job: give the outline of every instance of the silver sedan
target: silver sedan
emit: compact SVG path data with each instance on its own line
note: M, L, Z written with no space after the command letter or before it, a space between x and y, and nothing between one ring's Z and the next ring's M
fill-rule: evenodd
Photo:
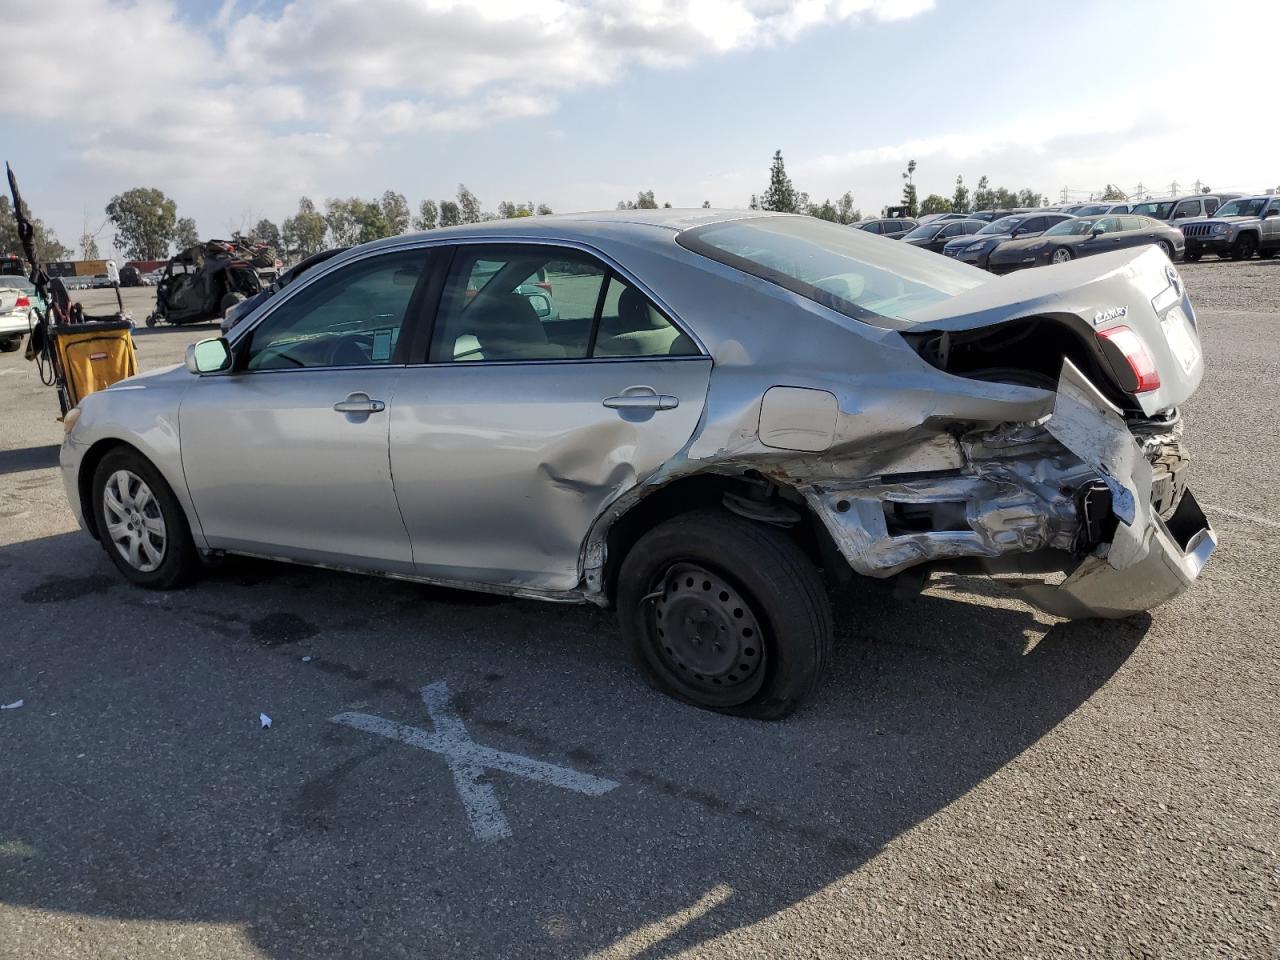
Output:
M833 642L829 596L856 575L886 579L907 570L1017 571L1021 596L1055 615L1120 617L1156 606L1188 588L1214 548L1214 535L1188 489L1178 408L1198 387L1203 368L1194 312L1174 268L1158 249L1110 254L1000 279L907 245L805 217L731 211L664 210L531 218L390 238L337 255L253 310L227 337L193 344L184 365L131 378L86 398L67 418L61 458L70 505L126 578L162 590L189 582L212 555L253 555L549 601L584 601L617 608L625 644L646 679L688 703L736 714L774 718L790 712L819 682ZM531 292L543 294L555 311L540 311Z

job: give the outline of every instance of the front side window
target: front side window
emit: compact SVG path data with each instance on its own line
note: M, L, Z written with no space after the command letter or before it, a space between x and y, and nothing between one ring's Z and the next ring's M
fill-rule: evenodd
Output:
M866 232L877 234L881 234L883 231L883 225L879 222L870 222L861 228Z
M1172 202L1146 202L1137 204L1133 208L1133 212L1143 215L1152 217L1162 220L1168 220L1172 212L1174 205Z
M1177 204L1172 215L1172 219L1180 219L1198 216L1201 212L1199 200L1186 200Z
M912 313L988 282L988 273L909 244L881 244L848 228L807 217L762 216L705 225L679 233L676 242L689 250L775 284L852 318L875 323L890 317L909 321Z
M1114 217L1104 217L1095 221L1093 230L1101 234L1106 234L1118 232L1119 227L1118 218Z
M416 290L423 279L427 262L426 252L419 250L379 255L345 265L286 299L249 333L238 363L239 369L258 370L355 366L391 363Z
M567 360L643 356L679 356L699 354L696 345L664 316L646 296L595 258L571 249L534 245L497 246L458 247L444 288L429 351L429 362Z
M908 240L918 239L921 240L930 240L938 236L944 237L953 235L941 225L933 223L918 226L909 232L904 238Z
M997 219L978 231L978 235L991 235L1010 234L1023 222L1025 218L1020 216L1008 216Z

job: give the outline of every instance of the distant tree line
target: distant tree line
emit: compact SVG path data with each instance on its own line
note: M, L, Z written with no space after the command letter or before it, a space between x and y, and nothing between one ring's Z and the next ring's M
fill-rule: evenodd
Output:
M267 242L289 260L297 260L333 246L353 245L414 230L421 231L498 219L552 214L551 208L543 202L502 200L490 212L464 184L459 184L455 196L448 199L423 199L414 213L404 194L387 189L379 198L328 198L320 209L309 197L300 197L296 212L278 225L269 219L230 231L231 240ZM200 242L201 235L193 218L177 216L176 203L157 188L138 187L113 196L105 211L115 231L115 246L131 259L160 259ZM919 201L914 178L918 163L912 158L902 174L903 190L901 204L913 216L984 209L1041 206L1046 197L1030 189L993 188L984 174L971 191L959 174L950 197L932 192ZM781 150L773 154L766 189L748 199L750 209L803 214L845 225L863 219L851 191L819 202L795 186L787 172ZM44 224L35 220L37 249L42 259L64 259L74 254ZM16 231L8 199L0 195L0 251L17 250ZM617 201L618 210L671 208L671 202L658 202L652 189L639 191L635 198ZM97 257L97 242L88 232L81 242L83 258ZM1109 183L1102 195L1104 199L1124 199L1124 194Z

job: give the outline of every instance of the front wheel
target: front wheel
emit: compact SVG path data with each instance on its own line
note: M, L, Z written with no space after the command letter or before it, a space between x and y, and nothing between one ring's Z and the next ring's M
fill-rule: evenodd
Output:
M1051 257L1051 263L1056 264L1060 264L1069 262L1074 258L1071 252L1068 248L1062 247L1055 249Z
M133 584L152 589L172 589L189 581L199 566L198 554L192 540L186 517L170 486L150 462L132 449L119 449L107 452L96 468L92 486L96 525L100 541L112 562Z
M0 340L0 353L10 353L15 352L20 348L22 341L22 336Z
M670 695L704 709L763 719L778 719L792 712L817 686L829 661L833 632L831 608L819 571L794 541L781 530L714 510L690 512L662 523L641 537L623 560L617 587L617 604L623 638L632 661L650 683Z
M1251 258L1257 250L1257 240L1250 234L1244 234L1238 238L1231 248L1231 259L1236 260L1246 260Z

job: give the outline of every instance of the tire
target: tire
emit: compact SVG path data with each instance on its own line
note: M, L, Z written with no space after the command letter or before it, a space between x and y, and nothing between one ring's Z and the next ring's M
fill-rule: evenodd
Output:
M160 590L174 589L189 582L199 568L199 556L192 540L185 513L166 481L150 462L135 450L120 448L107 453L96 467L92 485L92 505L100 541L112 562L129 581L144 588ZM119 509L108 508L108 485ZM117 542L111 531L113 524L121 532ZM137 565L129 559L130 552L142 562ZM148 498L140 483L151 493ZM155 522L160 521L158 536ZM131 551L132 543L140 544Z
M0 353L10 353L15 352L21 347L22 341L22 336L7 338L0 341Z
M153 313L147 316L145 321L147 328L152 328L156 326L157 320L157 314Z
M1069 262L1074 258L1072 251L1066 247L1057 247L1050 256L1050 264L1059 264Z
M236 292L229 292L223 296L220 305L221 314L224 315L230 308L246 299L243 294Z
M1252 234L1242 234L1235 242L1232 246L1230 253L1231 260L1249 260L1257 251L1257 241Z
M793 711L815 689L825 673L833 641L832 609L818 569L791 538L779 529L716 510L698 510L672 518L644 534L627 553L619 571L616 594L621 631L630 659L649 683L677 699L708 710L761 719L780 719ZM671 623L678 623L679 635L668 636Z
M1172 261L1175 259L1175 250L1172 244L1166 240L1158 240L1156 245L1161 249L1169 260Z
M1184 254L1184 260L1191 262L1199 262L1203 255L1202 251L1187 249Z

